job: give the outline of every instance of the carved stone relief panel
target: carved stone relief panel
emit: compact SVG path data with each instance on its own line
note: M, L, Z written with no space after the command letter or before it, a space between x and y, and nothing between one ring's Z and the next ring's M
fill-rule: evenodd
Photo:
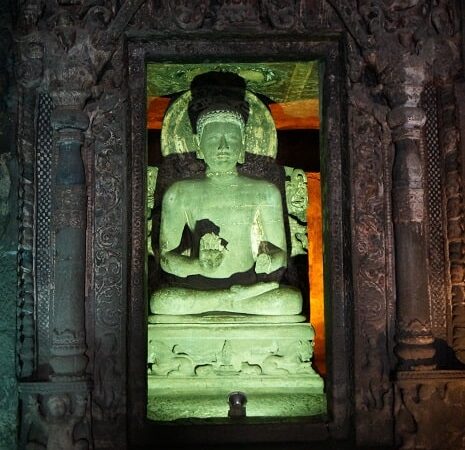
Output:
M229 31L246 33L250 31L271 31L275 32L303 31L312 27L316 29L327 28L330 23L334 24L334 13L323 0L240 0L231 2L226 0L197 0L193 1L179 0L149 0L143 5L131 25L136 29L181 32L191 32L199 30L214 32L220 32Z
M102 91L100 98L88 104L87 108L91 121L87 151L91 156L92 190L92 223L93 235L91 240L92 248L90 263L93 271L90 295L93 301L92 311L89 311L88 321L93 324L92 369L94 382L93 407L94 432L96 444L103 448L124 448L126 437L125 424L126 400L126 266L125 262L127 242L126 207L125 199L127 187L126 139L123 131L127 104L126 92L123 76L124 70L121 50L113 56L108 69L103 75L99 87Z
M440 122L441 126L439 136L443 160L445 181L444 192L447 235L448 281L450 300L450 318L448 324L448 334L449 342L455 351L456 355L460 362L465 363L465 310L464 306L465 296L465 289L463 284L465 279L465 265L463 259L464 245L465 210L463 184L464 176L464 164L463 139L459 137L458 123L463 124L463 108L460 102L462 95L458 86L456 88L452 82L448 81L440 86L439 93ZM457 101L454 97L457 92Z
M355 309L354 313L355 349L354 369L358 380L355 387L356 406L358 415L357 426L357 438L362 442L379 441L380 437L375 437L372 433L373 428L383 430L380 434L385 444L390 443L392 425L390 412L392 407L393 394L389 376L392 365L388 349L392 347L393 320L392 313L392 231L390 227L390 203L383 193L388 191L391 183L389 169L392 162L392 152L389 131L385 122L386 106L373 104L371 92L358 82L353 87L349 99L350 126L353 134L352 149L352 174L355 201L353 207L354 230L352 235L354 266L354 281Z
M457 122L464 114L456 107L454 78L461 66L457 1L428 1L262 0L160 0L109 2L105 8L74 0L59 0L60 10L52 3L31 0L22 5L17 28L18 127L19 177L12 175L12 160L0 155L0 211L4 225L7 179L19 179L20 226L18 259L19 377L42 376L35 368L49 365L53 311L62 307L54 299L54 231L61 227L88 229L78 242L81 250L86 246L87 278L77 291L79 306L68 322L78 326L75 349L95 384L89 411L76 413L77 393L89 388L79 380L74 387L57 381L22 389L30 401L24 413L37 414L38 445L48 445L43 425L63 422L56 439L64 449L79 443L68 441L77 419L91 412L96 448L126 448L126 422L128 410L134 431L145 430L146 308L144 293L144 232L145 58L159 61L218 58L325 59L326 69L323 104L327 120L323 129L324 202L330 206L325 223L328 256L331 322L332 350L327 386L334 394L330 404L338 418L331 432L337 436L347 436L349 412L354 412L357 441L362 444L391 444L395 397L397 434L405 448L427 444L428 430L435 429L424 411L438 409L444 428L450 431L451 448L460 448L459 424L451 412L460 410L461 377L438 371L436 376L400 376L395 391L389 376L398 361L394 358L395 334L398 346L420 345L421 353L407 363L423 369L431 367L432 337L447 339L461 362L465 360L463 231L464 225L463 185L464 171ZM420 302L395 293L394 272L406 268L402 257L394 261L393 248L409 231L426 232L429 225L429 247L418 241L418 254L429 254L432 264L418 266L418 285L431 287ZM86 170L86 188L63 190L60 198L52 182L55 163L50 154L58 152L57 134L52 134L52 121L64 147L72 143ZM14 246L3 246L1 291L11 298ZM39 406L59 387L57 403L66 409L65 416L52 423ZM416 170L395 172L396 199L391 200L393 163L400 157L414 156ZM126 371L137 375L129 382L130 404L126 404ZM15 380L2 372L3 386L14 389ZM5 395L6 410L10 413L15 406L12 398ZM126 43L118 38L125 31L130 62L126 60ZM52 111L61 106L68 121ZM443 247L448 258L444 267L440 260ZM55 219L51 221L48 214L57 206ZM434 130L435 112L441 129ZM434 282L445 274L446 284ZM6 334L11 349L12 334Z
M426 449L443 450L463 448L465 443L463 429L465 414L465 407L464 388L465 378L463 372L447 371L434 371L436 372L414 373L399 373L396 383L396 400L395 409L396 431L396 443L400 449L408 450L422 448Z
M30 256L26 248L21 247L21 255L18 259L18 210L22 218L22 199L18 199L18 192L21 187L19 181L20 176L18 164L18 146L15 142L15 125L16 113L13 92L14 84L12 50L14 46L12 31L12 14L7 5L0 5L0 167L0 349L0 448L15 449L17 444L16 430L17 424L17 378L18 374L17 359L17 326L18 303L26 303L26 291L30 292L30 278L27 270L29 261L22 260L22 256ZM30 223L31 204L28 204L24 220ZM26 236L21 235L22 241L27 242ZM30 347L26 344L24 349L30 351ZM24 334L29 335L29 328ZM22 267L18 270L18 262Z

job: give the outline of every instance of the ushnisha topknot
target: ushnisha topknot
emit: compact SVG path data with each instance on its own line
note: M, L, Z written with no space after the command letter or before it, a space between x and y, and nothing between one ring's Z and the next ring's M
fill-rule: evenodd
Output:
M194 78L191 84L191 93L192 97L188 107L188 113L193 132L199 134L207 123L222 117L232 121L236 121L243 131L249 117L249 105L245 98L246 83L244 79L238 75L230 72L207 72Z

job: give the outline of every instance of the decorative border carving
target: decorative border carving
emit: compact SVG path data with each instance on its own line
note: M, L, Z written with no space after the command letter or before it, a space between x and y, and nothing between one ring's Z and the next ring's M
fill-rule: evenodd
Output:
M390 198L385 196L385 192L391 192L391 171L393 154L391 149L390 132L386 123L386 108L373 102L372 92L360 83L354 83L349 94L349 112L352 140L350 144L352 151L352 183L353 195L352 218L354 225L354 230L351 238L353 243L354 303L354 330L355 349L354 368L356 380L355 393L357 416L357 441L367 443L384 443L389 445L391 440L392 420L391 416L393 393L390 378L391 365L390 354L387 350L393 348L394 312L392 234Z
M52 244L50 229L51 221L52 164L52 152L53 132L50 120L51 113L53 106L51 98L48 94L39 94L37 126L36 181L37 185L36 236L36 247L35 251L36 265L36 296L37 302L36 307L37 319L38 361L39 365L48 362L50 342L50 317L53 294L53 287L51 283L54 250Z
M439 138L444 161L445 179L444 193L446 209L446 222L448 250L447 254L449 266L449 276L451 301L451 322L449 328L449 343L455 351L456 357L465 364L465 263L463 259L464 246L465 242L463 231L465 227L465 207L463 191L463 162L460 154L459 141L459 132L456 126L457 122L454 87L452 82L439 86L440 124Z
M422 107L426 114L426 121L424 130L425 140L427 187L427 198L428 212L427 216L428 226L427 232L429 264L429 285L432 319L432 331L435 337L447 341L447 320L449 308L445 282L446 278L445 267L444 229L442 188L444 181L443 176L441 152L439 143L437 91L436 86L431 83L426 86L422 99Z
M35 280L33 256L34 252L35 192L35 131L34 124L36 101L36 96L33 90L25 88L20 91L18 134L20 136L18 148L18 155L20 179L19 187L19 211L20 221L18 242L18 339L18 374L20 378L30 377L35 369L35 316L34 312L35 304Z
M88 140L87 154L92 155L89 166L92 183L92 205L90 218L93 235L90 243L92 250L89 261L92 269L92 283L90 296L93 300L93 306L88 315L88 322L92 323L92 356L90 364L92 368L94 387L92 399L93 421L93 431L96 445L101 448L126 449L126 363L127 359L126 334L126 323L128 303L126 295L127 223L126 195L127 183L127 174L126 137L124 133L127 105L126 92L116 72L124 73L124 61L120 48L113 57L111 63L111 68L103 74L101 84L103 92L99 99L89 104L87 109L92 121L88 133L93 138ZM119 80L117 86L112 85Z

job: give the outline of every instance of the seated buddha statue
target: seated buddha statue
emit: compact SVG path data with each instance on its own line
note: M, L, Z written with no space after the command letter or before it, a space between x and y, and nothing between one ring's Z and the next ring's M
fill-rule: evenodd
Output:
M269 315L293 315L301 313L302 297L299 289L279 283L287 264L287 247L281 193L277 186L269 181L240 174L237 169L244 161L247 144L245 134L249 112L245 96L245 81L234 74L209 73L196 77L191 86L192 98L189 105L189 118L198 143L197 157L205 162L205 172L202 176L189 178L174 182L163 194L159 240L160 266L167 276L168 284L153 293L150 300L151 313L177 315L216 312Z

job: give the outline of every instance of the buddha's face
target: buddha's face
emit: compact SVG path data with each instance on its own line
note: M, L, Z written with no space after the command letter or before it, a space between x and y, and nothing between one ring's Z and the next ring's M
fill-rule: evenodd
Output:
M200 153L210 170L215 171L225 171L232 170L243 157L243 137L241 128L237 123L224 121L216 121L205 124L199 144L200 148Z

